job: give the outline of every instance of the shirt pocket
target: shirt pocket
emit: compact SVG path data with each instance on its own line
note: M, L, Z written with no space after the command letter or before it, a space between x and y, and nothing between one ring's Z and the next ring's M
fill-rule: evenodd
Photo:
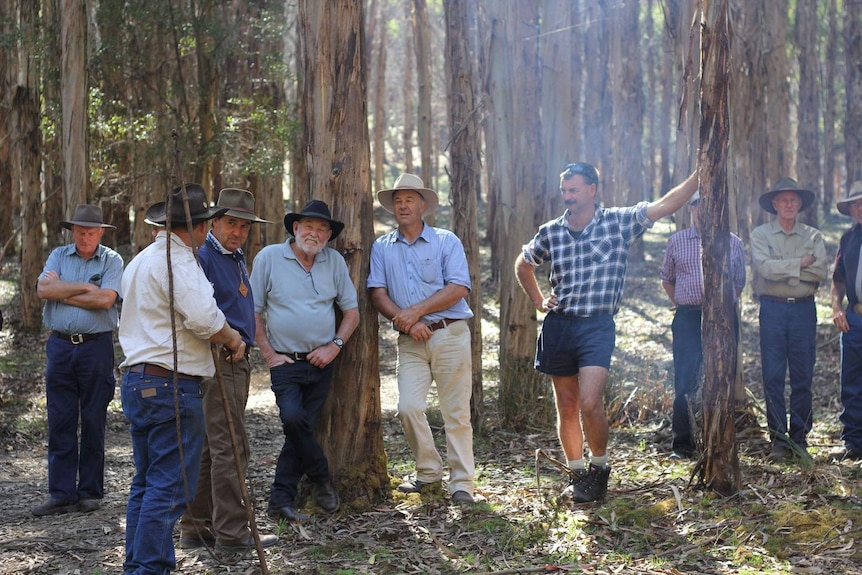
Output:
M616 242L608 238L590 242L590 261L595 264L608 261L618 249L619 247Z
M438 282L441 274L441 270L435 259L421 259L418 264L418 272L421 279L427 283L434 283Z

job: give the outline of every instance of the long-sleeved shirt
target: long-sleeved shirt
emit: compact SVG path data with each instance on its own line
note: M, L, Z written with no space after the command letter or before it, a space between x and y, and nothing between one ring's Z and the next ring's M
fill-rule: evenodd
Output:
M826 280L828 264L825 244L820 231L797 221L791 231L787 233L775 219L754 229L751 236L753 277L753 289L757 295L766 295L787 298L798 298L814 295L821 281ZM806 255L813 255L816 259L813 264L805 268L801 268L801 259Z

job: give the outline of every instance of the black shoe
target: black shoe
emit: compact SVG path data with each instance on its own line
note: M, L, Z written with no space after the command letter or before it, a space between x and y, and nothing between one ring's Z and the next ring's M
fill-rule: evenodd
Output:
M215 548L217 553L221 554L230 553L241 553L256 548L256 544L253 537L251 535L240 541L231 541L217 542ZM278 536L273 534L259 534L260 541L263 548L271 547L278 542Z
M693 458L693 453L688 451L676 449L672 451L669 457L672 460L689 460Z
M87 513L92 512L98 510L101 506L101 499L89 498L79 500L78 505L78 509L82 512Z
M440 481L428 483L420 481L417 479L407 479L397 487L397 491L404 493L419 493L423 491L436 483Z
M587 469L572 469L569 475L569 481L567 486L562 491L560 495L561 498L571 499L574 495L574 487L587 473Z
M300 512L290 503L276 508L270 507L267 512L268 516L275 521L300 522L308 519L308 515Z
M78 510L78 503L50 498L48 501L40 505L34 506L30 509L33 516L43 516L63 514Z
M331 482L328 480L317 485L315 500L318 506L326 512L331 513L335 512L340 506L340 499L337 492Z
M789 457L790 453L790 448L784 441L776 441L772 446L770 453L767 458L770 461L774 463L778 463L783 461Z
M463 490L457 490L452 495L452 499L455 504L460 505L467 505L475 503L474 497L468 492Z
M582 476L581 480L574 485L573 492L573 499L579 503L584 503L602 500L605 498L611 469L609 466L605 467L600 467L590 464L589 469L586 474Z

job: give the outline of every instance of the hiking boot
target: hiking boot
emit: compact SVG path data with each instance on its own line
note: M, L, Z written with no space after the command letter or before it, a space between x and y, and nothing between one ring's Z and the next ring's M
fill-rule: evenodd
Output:
M590 464L589 469L585 475L573 486L573 498L576 503L584 503L602 500L605 498L611 469L609 466L605 467L600 467Z
M771 451L767 458L770 462L777 463L784 461L790 454L789 446L784 441L776 441L772 446Z
M569 481L567 486L561 491L560 498L569 499L573 498L574 490L575 485L587 474L587 469L571 469L569 475Z

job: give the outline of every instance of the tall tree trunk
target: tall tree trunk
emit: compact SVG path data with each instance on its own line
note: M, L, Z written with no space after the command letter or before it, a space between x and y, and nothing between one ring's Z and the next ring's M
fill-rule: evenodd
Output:
M417 83L418 93L417 133L421 159L421 167L418 173L428 185L433 187L434 183L432 134L433 126L431 108L431 92L432 88L430 42L430 31L426 0L413 0L412 24L414 51L416 59Z
M762 40L765 50L765 64L767 73L765 87L765 97L767 102L766 113L767 154L767 177L770 184L785 176L794 176L794 159L790 152L790 142L796 142L790 117L789 63L786 47L786 41L788 32L787 19L788 11L787 0L766 0L765 5L765 19L766 25L762 33Z
M376 16L378 23L374 28L377 34L376 68L374 96L373 129L374 177L374 190L384 189L386 178L385 136L388 118L386 112L386 81L387 47L388 34L386 25L388 17L388 0L378 0L378 12Z
M86 62L86 13L84 0L60 0L61 34L61 51L62 65L61 82L63 127L62 131L63 179L66 213L71 216L76 205L88 202L88 186L89 174L87 162L87 98L88 78Z
M18 181L13 180L13 186L20 190L22 207L22 243L21 264L22 324L26 330L37 331L41 325L41 303L34 289L44 261L42 246L43 239L42 228L40 171L41 167L41 151L39 79L40 75L35 51L19 45L19 77L24 81L16 87L13 113L16 117L16 136L15 140L17 167L14 171ZM34 46L38 35L39 0L19 0L21 38L25 45Z
M820 87L818 63L818 24L816 3L803 1L796 4L796 34L799 68L799 94L797 112L798 133L796 155L797 180L802 187L813 190L818 199L822 197L820 139L819 135ZM818 220L818 208L821 202L817 200L811 207L800 214L804 222L810 225L816 225Z
M703 252L704 296L702 333L704 356L703 409L703 436L705 456L701 471L703 482L713 490L725 496L735 493L739 489L740 479L734 422L735 404L733 387L737 366L734 332L734 293L729 271L730 245L727 174L729 131L730 43L728 0L703 0L702 51L702 117L700 127L700 176L703 193L701 213Z
M850 1L844 1L845 15L844 20L845 26L844 39L845 61L846 66L845 97L846 107L844 131L845 149L845 163L847 174L847 181L852 182L862 179L862 3Z
M412 36L410 27L405 26L403 30L404 40L404 52L407 63L403 68L404 79L402 89L403 107L404 117L402 131L402 143L404 150L404 172L414 173L413 154L413 130L414 126L413 115L413 74L414 66L408 56L412 51ZM412 0L403 0L407 19L412 21ZM427 182L429 186L432 182Z
M13 122L15 118L12 107L16 91L18 62L14 46L0 41L0 207L0 269L2 271L4 256L14 253L15 242L9 241L15 232L12 215L15 211L17 194L13 194L13 157L12 136L14 132ZM17 9L17 0L0 2L0 38L12 37Z
M611 103L609 70L610 66L608 22L607 8L603 0L583 0L582 42L584 57L584 67L577 81L586 85L583 117L589 120L584 122L584 148L585 157L572 160L588 162L596 166L600 171L599 199L609 205L613 203L615 187L605 171L609 168L611 140L606 136L610 129L612 107Z
M482 316L482 288L479 257L478 212L479 177L480 173L478 125L476 103L473 90L473 68L469 48L470 44L467 0L444 0L446 27L446 53L448 85L449 125L452 136L450 144L450 200L452 207L453 232L462 240L467 257L472 288L468 297L468 303L475 314L470 322L472 359L472 382L471 421L475 431L480 432L483 424L482 350L481 320Z
M332 209L334 218L348 224L334 246L344 255L360 298L360 325L336 363L331 392L322 413L318 431L334 477L346 502L360 498L376 500L388 489L388 476L382 435L378 348L378 319L364 285L370 263L370 246L374 237L370 172L370 153L367 114L367 96L363 5L352 0L300 0L298 4L304 104L304 119L309 197L324 200Z
M543 216L537 208L542 202L537 196L544 195L544 167L541 146L541 123L539 107L534 104L540 101L541 74L538 55L539 0L526 1L515 3L487 3L491 32L488 62L491 66L489 86L495 134L492 153L497 170L500 197L498 201L496 248L502 262L500 276L500 380L498 400L499 409L505 428L522 429L532 423L540 424L552 422L551 395L547 380L533 369L536 332L536 312L530 301L520 289L514 274L513 263L522 246L536 231L537 221Z
M64 104L61 87L62 67L62 38L60 16L60 0L41 0L41 29L40 36L45 56L42 60L41 83L41 97L44 103L42 109L48 123L60 127L57 137L43 139L41 152L43 159L42 183L43 195L42 208L43 222L50 222L45 228L45 247L50 250L64 243L67 239L63 229L58 223L72 213L67 213L67 199L65 195L64 174L64 114L70 107ZM86 114L81 115L82 108L75 113L83 118ZM89 181L89 170L85 175Z
M218 21L218 11L215 3L210 0L192 0L192 17L194 31L197 80L197 110L196 114L198 126L196 157L198 169L197 181L212 195L211 200L217 200L215 196L221 187L221 178L216 160L220 155L216 147L218 142L216 135L219 129L217 116L218 108L218 98L221 80L218 71L215 54L217 39L213 37L212 30L218 25L223 25Z
M828 0L828 29L822 75L824 85L823 94L823 126L823 149L824 153L823 168L824 172L823 185L822 210L825 216L832 212L833 203L838 199L836 192L836 182L839 178L836 167L835 132L836 100L836 65L839 37L838 29L836 0Z

